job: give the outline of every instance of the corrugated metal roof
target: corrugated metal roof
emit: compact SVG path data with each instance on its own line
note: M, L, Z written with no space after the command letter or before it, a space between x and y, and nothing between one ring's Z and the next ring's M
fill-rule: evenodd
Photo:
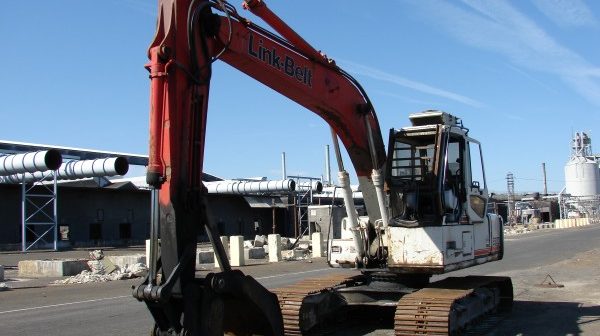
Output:
M38 144L19 142L0 140L0 151L8 153L27 152L52 149L57 149L64 157L75 157L81 160L105 158L119 156L124 157L128 160L129 164L135 165L148 166L148 156L128 153L112 152L89 149L59 146L43 144Z

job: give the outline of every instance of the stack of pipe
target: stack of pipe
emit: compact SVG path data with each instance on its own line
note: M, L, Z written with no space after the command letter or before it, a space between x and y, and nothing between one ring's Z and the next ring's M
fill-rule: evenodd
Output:
M0 156L0 176L5 176L23 173L27 173L42 172L50 170L55 170L61 166L62 162L62 157L59 151L53 149L49 150Z
M261 193L284 192L293 192L296 187L296 182L290 179L284 179L286 180L264 181L228 181L208 182L204 182L204 184L207 189L209 194L235 194L240 195Z
M321 181L317 181L307 182L297 183L296 187L296 191L302 191L304 192L312 190L313 192L320 193L323 191L323 185Z
M69 161L59 166L55 173L58 180L74 179L109 176L122 175L126 174L129 168L129 162L123 157L115 157L102 159L89 160ZM35 181L39 181L52 178L52 174L48 172L38 171L13 174L8 176L0 177L0 182L5 183L27 183Z

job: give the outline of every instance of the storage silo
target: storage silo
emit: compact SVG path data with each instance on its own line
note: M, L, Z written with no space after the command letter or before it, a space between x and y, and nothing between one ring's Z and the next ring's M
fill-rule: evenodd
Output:
M588 196L600 194L600 171L597 158L592 154L590 137L585 132L575 134L572 143L572 156L565 166L566 193L575 196Z

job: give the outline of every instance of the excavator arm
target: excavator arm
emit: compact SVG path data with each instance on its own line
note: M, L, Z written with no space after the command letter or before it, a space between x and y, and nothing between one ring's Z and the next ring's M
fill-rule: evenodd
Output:
M228 330L240 333L282 334L282 321L276 297L251 278L231 269L215 226L211 221L202 179L208 100L213 61L221 60L317 114L331 126L332 133L339 137L346 148L358 176L368 180L371 170L380 170L385 160L385 151L378 122L368 97L356 81L333 62L313 48L267 8L263 1L246 1L244 6L267 22L281 37L257 26L239 15L234 7L223 1L189 0L160 0L156 33L148 51L151 86L149 160L147 181L152 190L152 213L149 273L143 284L134 289L134 296L146 303L156 322L154 335L169 335L184 332L191 334L220 334ZM195 275L195 254L198 234L203 227L207 231L222 271L199 279ZM234 326L225 321L239 321L241 326ZM160 252L157 245L159 235L161 242Z
M208 40L210 49L214 52L223 51L218 58L299 104L323 118L340 138L347 150L358 175L363 176L370 174L372 169L381 167L385 158L385 151L378 122L372 106L366 94L355 80L324 55L314 49L274 14L269 10L263 1L254 0L245 3L245 7L271 25L283 38L277 36L241 17L235 12L231 12L226 16L215 15L210 19L204 21L207 31L217 31ZM368 141L369 127L373 135L377 157L374 163Z

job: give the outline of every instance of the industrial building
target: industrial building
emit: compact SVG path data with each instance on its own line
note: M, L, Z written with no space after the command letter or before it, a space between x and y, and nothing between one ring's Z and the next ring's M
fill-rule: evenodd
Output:
M517 195L514 191L514 177L512 173L507 173L507 195L494 195L490 200L491 210L502 216L507 224L534 224L548 222L552 222L557 219L571 219L584 218L591 223L600 220L600 156L593 153L591 136L584 132L576 132L570 142L571 154L564 167L565 187L556 195L547 195L545 184L545 164L543 164L544 178L544 194L536 193L528 195Z
M26 250L30 248L53 248L53 244L58 248L82 246L112 246L140 244L149 237L150 207L150 191L145 183L145 177L111 179L104 176L99 176L73 180L69 177L53 179L48 173L25 173L21 166L20 173L10 175L0 169L0 201L0 250ZM309 200L303 197L312 191L313 184L299 183L298 192L287 192L283 191L254 193L250 192L231 193L221 191L223 184L214 191L209 191L208 199L213 219L222 235L242 235L250 240L257 234L279 233L283 236L297 236L302 228L294 224L301 221L306 228L308 223L306 208ZM16 153L57 150L65 157L71 158L70 164L82 158L90 161L115 156L124 157L138 165L145 165L148 157L80 149L9 142L3 141L0 145L0 149L4 154L0 160ZM203 180L206 185L222 180L209 174L203 174ZM58 168L53 175L65 174L65 168ZM198 232L200 241L208 239L203 232ZM56 153L47 153L46 161L53 161L49 159ZM236 185L250 181L236 181ZM7 162L2 167L11 166Z

